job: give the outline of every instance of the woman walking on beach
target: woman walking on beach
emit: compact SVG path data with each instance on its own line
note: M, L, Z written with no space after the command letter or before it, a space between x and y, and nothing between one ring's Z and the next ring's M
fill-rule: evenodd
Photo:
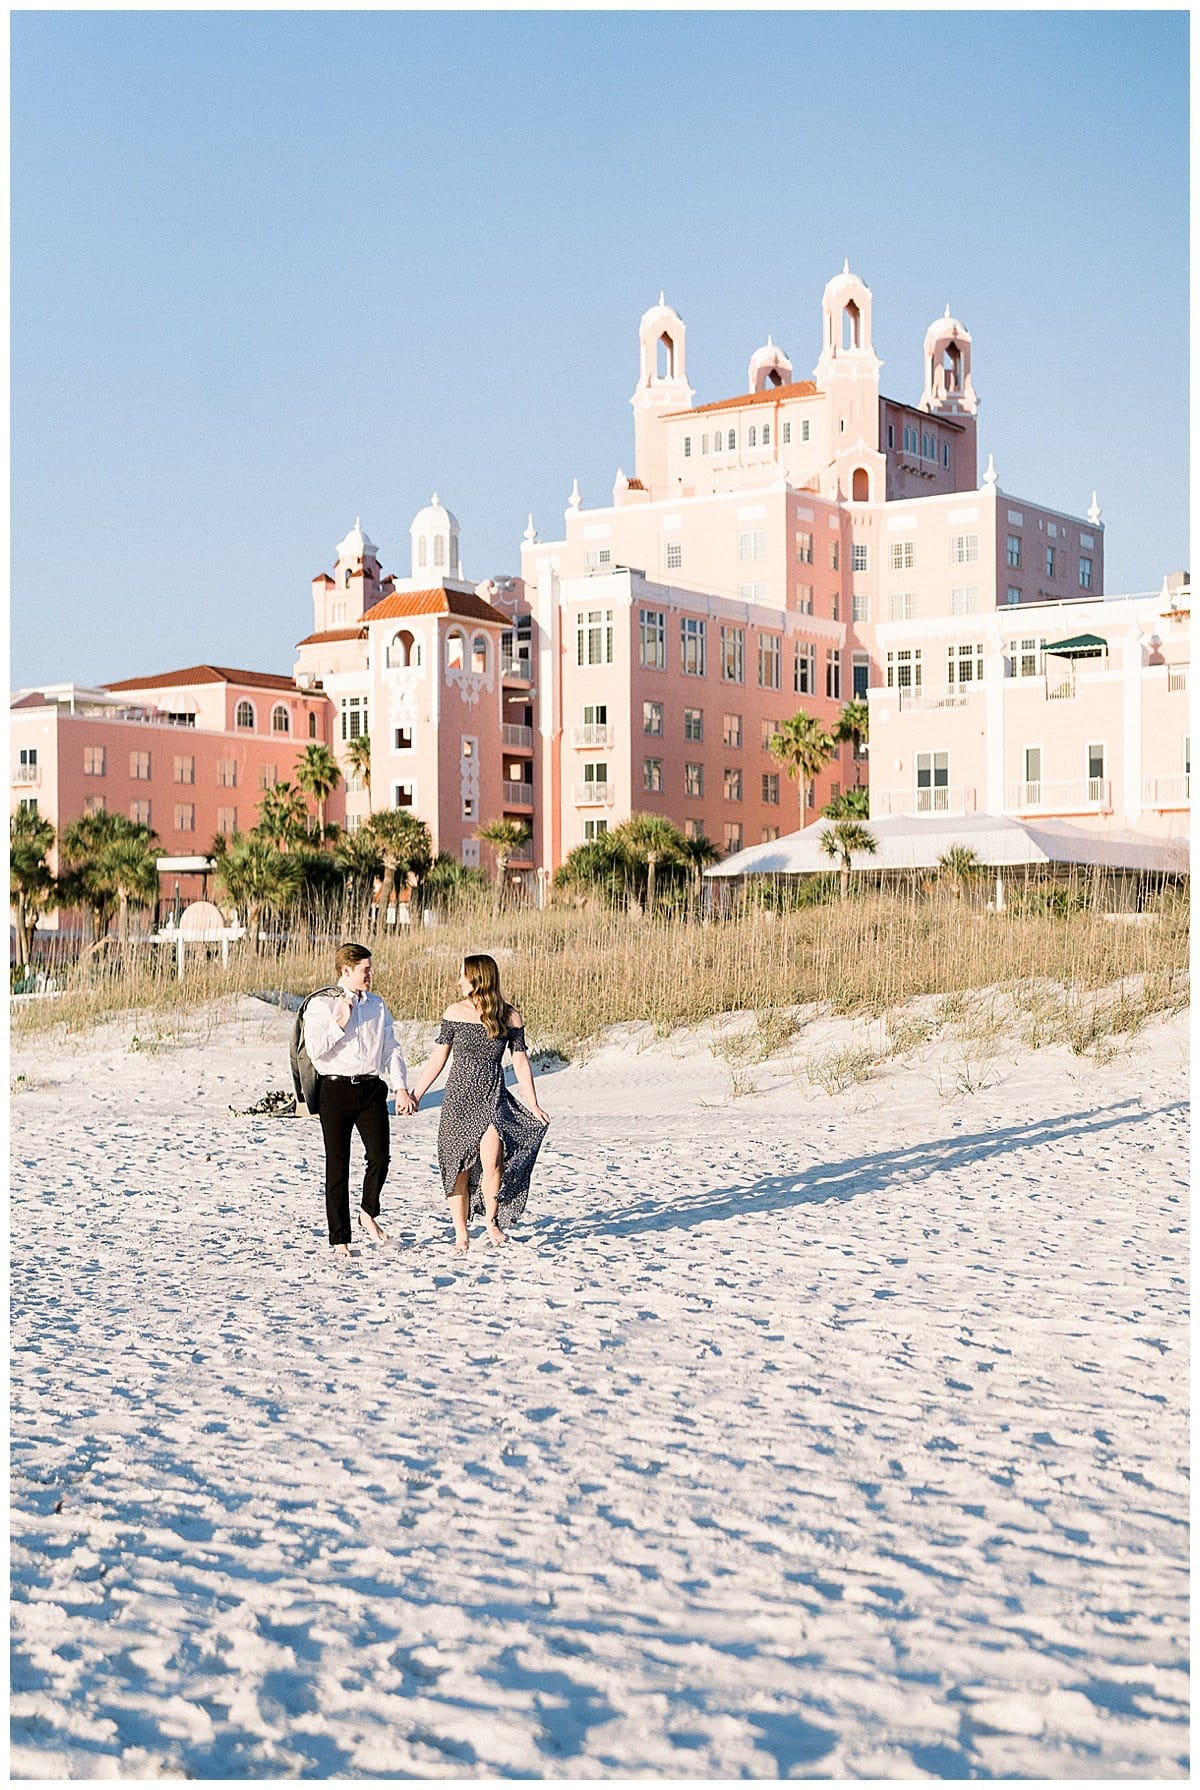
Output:
M502 996L497 965L489 955L468 955L464 960L459 985L463 998L446 1009L434 1048L413 1083L412 1093L418 1103L453 1057L440 1117L438 1140L439 1164L455 1230L455 1252L469 1250L468 1218L483 1214L489 1239L495 1247L508 1243L504 1228L522 1215L528 1195L530 1176L550 1119L538 1103L525 1042L522 1015ZM503 1055L508 1048L525 1106L514 1100L504 1084Z

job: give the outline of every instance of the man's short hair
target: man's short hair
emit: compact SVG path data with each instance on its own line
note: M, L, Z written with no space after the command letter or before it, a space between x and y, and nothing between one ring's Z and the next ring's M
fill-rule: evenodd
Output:
M338 948L335 959L336 973L340 976L345 970L349 969L365 960L370 960L372 956L371 950L357 943L345 943Z

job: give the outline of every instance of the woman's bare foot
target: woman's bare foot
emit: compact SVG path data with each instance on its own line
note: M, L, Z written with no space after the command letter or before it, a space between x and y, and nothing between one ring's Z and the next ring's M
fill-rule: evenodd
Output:
M392 1240L373 1216L364 1211L359 1214L358 1222L360 1229L364 1230L368 1236L375 1244L388 1245Z
M509 1239L496 1220L487 1222L487 1236L494 1247L507 1246Z
M352 1258L349 1246L345 1244L332 1245L332 1258L336 1266L344 1266L351 1263Z
M470 1245L468 1236L456 1237L452 1247L454 1253L460 1253L464 1254L468 1253Z

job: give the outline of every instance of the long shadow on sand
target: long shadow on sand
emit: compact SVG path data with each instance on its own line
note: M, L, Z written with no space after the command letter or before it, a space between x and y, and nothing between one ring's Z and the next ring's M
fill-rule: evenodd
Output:
M648 1197L612 1216L555 1219L538 1229L541 1238L564 1241L580 1230L594 1236L626 1237L641 1232L667 1230L834 1201L844 1201L924 1180L934 1174L967 1173L980 1162L1027 1148L1057 1144L1140 1123L1170 1112L1187 1110L1183 1101L1144 1111L1134 1098L1108 1107L1012 1127L930 1141L831 1163L817 1163L749 1182L670 1200Z

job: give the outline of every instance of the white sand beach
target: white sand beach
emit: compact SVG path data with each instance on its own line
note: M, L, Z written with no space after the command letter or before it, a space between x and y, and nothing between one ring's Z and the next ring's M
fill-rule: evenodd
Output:
M864 1024L814 1022L780 1053L748 1068L711 1028L662 1040L635 1026L538 1080L552 1123L518 1242L454 1259L435 1169L436 1096L414 1120L397 1120L382 1217L405 1245L333 1270L324 1236L317 1120L235 1117L229 1112L287 1084L288 1014L246 998L222 1015L114 1022L86 1036L16 1039L12 1055L13 1775L18 1777L1183 1777L1187 1769L1187 1023L1182 1016L1150 1026L1108 1062L999 1042L926 1044L833 1095L807 1080L804 1063L872 1033Z

